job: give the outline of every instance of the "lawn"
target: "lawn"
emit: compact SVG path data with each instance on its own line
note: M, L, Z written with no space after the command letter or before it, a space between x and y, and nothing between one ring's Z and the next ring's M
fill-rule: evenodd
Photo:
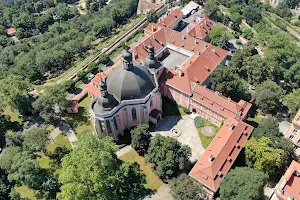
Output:
M162 104L163 116L167 116L182 115L180 116L186 115L186 114L183 109L183 107L170 100L165 97L162 97Z
M36 191L29 188L27 186L23 185L24 186L15 187L16 193L17 191L20 195L22 199L37 200L37 199L35 195L35 193Z
M153 190L158 190L163 184L163 183L159 178L152 170L152 168L150 164L146 164L145 161L144 157L138 155L138 154L134 149L126 154L120 157L121 160L129 162L136 162L140 165L140 169L143 171L146 176L146 180L147 182L145 186L145 187L150 189Z
M256 128L262 119L263 117L262 112L259 110L257 110L254 116L249 116L246 120L247 123L251 125L255 128Z
M41 168L46 169L47 169L51 168L50 163L50 158L47 156L42 152L38 152L34 154L38 155L37 156L36 160L37 160Z
M214 138L214 137L218 132L220 129L221 128L216 125L212 123L207 120L202 118L204 120L204 124L203 128L205 126L209 126L213 127L215 131L215 135L211 137L207 136L202 133L201 128L198 128L198 132L201 142L202 145L205 150L207 148Z
M68 139L65 138L62 134L61 132L60 135L59 133L52 144L52 142L48 144L46 148L48 152L54 152L56 148L60 146L61 147L65 146L66 147L70 149L72 149L72 147Z
M75 132L77 134L87 132L92 132L93 130L90 123L89 111L91 102L93 100L89 97L85 97L79 104L79 109L78 113L72 114L68 114L65 118Z
M13 134L21 129L24 124L24 123L22 119L17 112L13 111L10 106L7 106L3 108L3 114L9 116L10 118L10 120L8 124L7 125L7 133L9 134Z

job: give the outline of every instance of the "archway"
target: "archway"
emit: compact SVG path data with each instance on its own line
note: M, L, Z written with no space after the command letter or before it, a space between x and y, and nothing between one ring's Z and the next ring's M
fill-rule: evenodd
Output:
M197 113L196 109L194 107L192 110L192 113L195 113L193 114Z

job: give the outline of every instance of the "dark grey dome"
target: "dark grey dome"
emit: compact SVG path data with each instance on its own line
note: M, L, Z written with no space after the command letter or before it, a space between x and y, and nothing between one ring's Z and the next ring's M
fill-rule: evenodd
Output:
M137 99L143 98L149 94L155 87L155 83L153 77L147 68L143 67L139 63L135 62L130 63L131 67L127 69L122 65L118 67L109 74L107 78L107 88L108 92L114 96L116 100L120 101L124 100Z
M93 107L93 110L97 113L101 113L110 111L116 106L119 104L117 100L112 95L107 92L107 88L106 81L107 80L101 82L101 84L100 89L101 87L101 95L97 97L97 99Z

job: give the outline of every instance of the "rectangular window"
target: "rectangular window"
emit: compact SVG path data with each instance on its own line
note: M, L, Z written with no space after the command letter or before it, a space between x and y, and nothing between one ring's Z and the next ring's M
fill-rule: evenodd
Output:
M292 139L295 137L292 135L291 134L289 138Z
M150 103L150 108L154 107L153 106L153 100L151 98Z

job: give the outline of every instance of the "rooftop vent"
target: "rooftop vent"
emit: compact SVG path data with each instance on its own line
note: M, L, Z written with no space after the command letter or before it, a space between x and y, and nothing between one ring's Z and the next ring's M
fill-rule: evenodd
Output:
M210 162L214 161L215 158L213 154L211 154L209 158L209 160Z
M216 49L214 47L212 50L213 53L216 53Z
M198 44L198 40L195 39L194 42L196 44Z
M229 101L231 101L231 98L229 97L226 99Z
M231 124L229 128L229 130L234 130L235 129L235 125L233 124Z
M186 39L184 34L183 36L182 34L182 40Z

